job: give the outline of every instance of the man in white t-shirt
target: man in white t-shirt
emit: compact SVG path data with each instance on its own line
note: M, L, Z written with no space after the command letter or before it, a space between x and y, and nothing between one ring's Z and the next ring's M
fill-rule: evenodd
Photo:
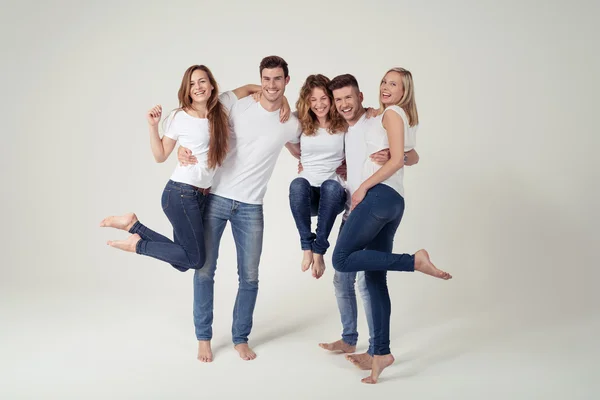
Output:
M232 335L234 346L243 360L252 360L257 356L248 345L248 338L252 327L254 310L258 289L258 271L263 242L263 199L278 157L285 144L299 142L300 126L296 117L292 116L284 123L280 123L280 109L283 103L285 88L289 80L287 63L280 57L272 56L263 58L260 65L261 83L261 97L258 103L251 97L240 98L233 92L224 92L219 99L229 111L232 130L228 155L222 165L216 171L204 213L206 260L204 267L194 272L194 320L196 335L199 342L198 360L209 362L213 360L210 342L212 338L214 276L216 268L220 241L227 222L230 221L237 252L239 286L233 313ZM184 150L178 153L180 162L189 163L194 160L185 156Z
M329 84L329 88L333 93L336 109L348 123L349 128L345 136L345 147L348 199L347 209L344 215L344 222L347 216L352 194L362 184L362 172L367 156L367 150L365 136L369 131L376 118L368 118L362 104L363 100L363 95L359 88L356 78L349 74L336 76ZM357 304L355 292L355 282L358 282L358 288L362 298L370 334L369 347L367 353L347 355L347 359L357 366L362 369L371 369L373 350L373 327L370 300L365 281L364 272L350 272L346 273L335 271L334 278L335 292L343 328L342 339L331 343L320 343L321 347L331 351L341 351L345 353L354 353L358 337L357 326ZM419 157L415 150L405 153L405 166L417 164ZM387 154L377 153L370 156L376 162L383 164L389 159L389 149Z

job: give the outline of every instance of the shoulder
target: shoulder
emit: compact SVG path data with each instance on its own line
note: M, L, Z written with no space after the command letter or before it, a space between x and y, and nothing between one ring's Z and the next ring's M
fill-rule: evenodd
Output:
M385 118L387 114L389 116L393 115L397 115L402 119L404 123L408 123L408 118L404 110L400 107L396 105L392 105L392 106L387 107L384 111L382 115L384 119Z
M233 107L238 100L236 95L231 91L225 91L227 92L222 92L219 96L219 100L223 106L229 110Z

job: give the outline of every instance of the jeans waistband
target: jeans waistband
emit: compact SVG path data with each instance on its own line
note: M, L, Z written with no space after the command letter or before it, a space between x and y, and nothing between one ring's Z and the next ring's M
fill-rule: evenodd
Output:
M204 195L208 195L209 191L208 187L207 189L197 187L192 185L180 182L172 181L174 180L170 180L167 182L167 186L175 187L182 190L191 190L196 191Z

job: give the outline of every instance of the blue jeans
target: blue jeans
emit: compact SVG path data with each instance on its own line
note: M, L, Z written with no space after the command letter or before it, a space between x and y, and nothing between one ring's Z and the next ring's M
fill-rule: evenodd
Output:
M169 180L163 192L161 201L163 210L173 227L173 241L145 226L138 221L133 225L129 232L133 234L137 233L142 239L136 243L136 253L152 257L167 262L180 271L184 272L190 269L199 269L204 265L205 257L204 231L202 217L206 196L190 185Z
M311 250L317 254L325 254L330 245L328 239L337 215L343 211L346 199L346 194L344 189L339 182L332 180L325 180L320 187L314 187L310 185L309 181L300 177L295 179L290 183L289 194L290 207L300 236L300 241L302 250ZM311 216L317 216L317 223L316 234L311 231Z
M363 271L355 272L339 272L334 269L334 277L333 281L334 285L335 293L342 324L342 340L349 345L356 346L358 339L358 331L357 327L358 311L355 290L355 282L358 286L358 289L361 296L369 331L369 345L367 353L373 356L373 323L371 309L371 303L365 279L365 275ZM345 224L345 220L343 220L340 227L340 233Z
M246 343L253 324L253 314L258 292L258 271L263 242L263 234L264 222L262 205L247 204L215 195L209 194L204 214L204 232L206 248L206 261L203 268L195 271L194 280L194 321L197 340L212 340L214 285L214 278L218 257L220 241L227 222L230 221L237 252L237 265L239 281L238 290L233 313L232 338L234 344Z
M389 332L391 309L391 304L387 284L387 271L414 271L414 255L392 253L394 236L399 225L404 211L404 200L400 194L390 187L383 184L378 184L369 190L363 200L350 214L337 242L332 259L333 265L336 270L342 272L365 271L365 278L371 301L373 324L373 343L375 355L384 355L390 353L389 344Z
M368 325L370 335L368 353L373 356L373 328L370 297L366 285L364 272L341 272L335 271L333 279L337 303L341 319L342 327L342 340L346 343L352 346L356 346L358 339L358 331L357 327L358 311L355 289L355 283L357 284L359 292L363 301L364 310Z

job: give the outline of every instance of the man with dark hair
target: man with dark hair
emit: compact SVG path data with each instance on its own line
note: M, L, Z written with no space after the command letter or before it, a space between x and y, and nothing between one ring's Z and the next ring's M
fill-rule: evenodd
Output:
M299 142L300 128L297 118L293 116L285 123L280 123L280 112L284 99L285 88L289 81L287 62L280 57L270 56L263 59L260 64L261 86L261 101L257 102L251 97L237 98L234 92L224 92L219 99L228 109L232 127L230 149L221 167L217 169L204 212L206 259L204 267L194 272L194 319L196 334L199 344L199 360L212 361L210 342L212 338L214 276L216 268L220 241L227 222L230 222L237 252L239 284L233 315L232 337L235 348L243 360L252 360L257 356L248 345L248 337L251 331L254 311L258 290L258 271L263 242L263 198L280 152L286 144ZM187 155L185 149L180 148L178 155L179 161L185 164L194 163L194 158ZM290 150L297 147L289 145Z
M343 219L341 230L348 215L351 197L353 193L362 183L362 171L366 158L367 151L365 137L375 119L367 116L366 111L362 104L363 96L356 79L353 75L345 74L334 77L328 86L333 94L336 109L348 123L349 128L345 136L345 148L347 175L348 204ZM343 328L342 339L331 343L320 343L321 347L327 350L348 353L354 353L358 339L357 324L357 304L355 292L355 282L358 282L358 288L362 299L370 335L368 352L361 354L346 355L347 359L360 368L366 370L371 369L373 350L373 327L370 298L366 286L364 272L340 272L336 270L334 274L334 287ZM405 154L405 166L417 164L419 158L417 152L413 150ZM385 163L389 158L389 149L387 153L381 152L371 155L371 159L381 164Z

